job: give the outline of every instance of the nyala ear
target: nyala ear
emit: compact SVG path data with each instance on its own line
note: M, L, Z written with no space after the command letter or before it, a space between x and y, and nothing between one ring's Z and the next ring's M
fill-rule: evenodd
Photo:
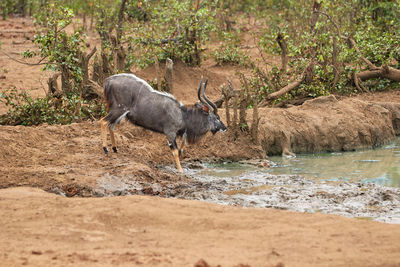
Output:
M203 105L202 110L207 113L209 113L209 108L207 106Z
M202 109L203 107L203 105L201 103L197 102L196 102L194 106L197 108Z

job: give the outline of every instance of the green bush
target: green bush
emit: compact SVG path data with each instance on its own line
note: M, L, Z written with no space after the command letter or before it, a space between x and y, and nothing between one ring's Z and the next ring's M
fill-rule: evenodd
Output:
M215 31L216 27L215 19L216 13L215 5L214 1L202 1L196 4L189 0L182 1L172 0L167 1L160 1L144 2L142 7L148 14L148 20L144 21L140 19L136 20L126 28L128 35L129 43L134 43L137 48L131 52L142 55L136 58L135 63L141 67L146 67L154 62L154 56L161 62L169 58L175 61L179 60L191 65L200 65L202 60L201 55L203 51L202 45L209 39L210 32Z
M80 99L79 95L73 94L58 99L54 97L32 98L28 92L18 92L15 88L1 93L0 96L0 101L5 103L5 105L9 108L8 112L0 117L0 124L5 125L23 125L27 126L38 125L43 123L52 124L68 124L73 122L77 122L85 120L95 120L105 115L105 108L103 104L99 102L88 102Z
M239 38L236 33L228 32L223 32L222 43L220 47L213 52L213 56L216 62L221 65L223 64L227 64L246 65L246 61L247 61L249 57L243 53L240 49L240 42Z

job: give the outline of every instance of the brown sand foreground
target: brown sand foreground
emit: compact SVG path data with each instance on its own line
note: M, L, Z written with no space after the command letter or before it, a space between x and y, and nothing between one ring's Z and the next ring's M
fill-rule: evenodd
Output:
M135 196L96 198L67 198L45 192L39 189L19 187L0 190L0 258L1 266L17 266L21 265L40 266L130 266L134 265L151 266L193 266L202 259L211 266L400 266L400 226L322 214L308 214L269 209L240 208L193 201L143 196Z

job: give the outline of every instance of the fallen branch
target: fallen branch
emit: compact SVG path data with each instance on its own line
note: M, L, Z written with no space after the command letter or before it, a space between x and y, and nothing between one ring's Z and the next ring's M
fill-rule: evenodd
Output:
M270 101L279 98L279 97L284 95L297 87L301 84L308 79L311 74L309 73L313 67L314 65L314 61L311 61L308 65L304 70L300 78L297 80L289 84L277 91L266 96L266 100Z
M284 95L300 85L304 80L304 75L302 78L289 84L278 91L275 92L268 95L267 95L266 99L270 101L280 97L280 96Z
M368 70L357 73L356 76L362 81L363 81L374 78L385 78L396 82L400 82L400 70L391 67L387 65L371 70Z

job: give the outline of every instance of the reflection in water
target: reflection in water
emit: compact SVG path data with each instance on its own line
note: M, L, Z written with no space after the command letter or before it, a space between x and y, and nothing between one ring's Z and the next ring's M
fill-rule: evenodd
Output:
M295 158L271 157L269 159L277 165L270 168L267 172L274 174L298 174L310 178L332 181L341 181L345 180L354 181L370 182L383 185L400 187L400 138L397 141L389 145L377 149L352 152L334 153L308 154L299 155Z

